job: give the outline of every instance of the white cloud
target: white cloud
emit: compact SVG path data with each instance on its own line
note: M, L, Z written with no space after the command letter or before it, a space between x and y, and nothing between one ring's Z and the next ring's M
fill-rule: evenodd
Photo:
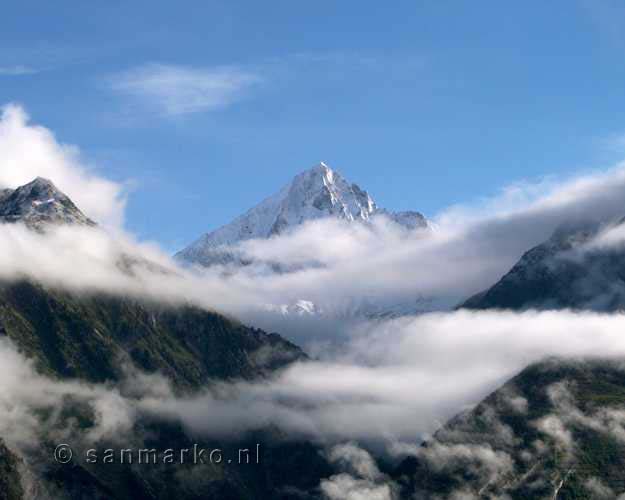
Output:
M140 100L165 115L171 116L215 110L225 107L242 98L251 86L260 82L261 78L256 74L237 67L225 67L201 68L160 64L147 64L113 76L110 83L113 90Z
M39 282L71 290L104 292L123 295L146 296L165 301L180 302L190 301L209 309L217 308L228 312L241 309L245 303L258 303L257 291L249 288L249 283L228 282L218 276L196 277L183 270L176 268L169 257L155 245L148 243L137 243L132 237L120 232L108 233L97 228L66 226L49 228L45 234L36 233L19 224L0 224L0 240L4 246L0 256L0 279L11 280L28 277Z
M394 498L391 487L387 484L378 484L366 479L358 479L343 473L331 477L322 481L320 487L323 494L329 500L392 500Z
M420 448L418 456L426 461L431 469L439 472L446 469L451 469L460 467L465 471L482 478L488 483L511 472L514 468L512 458L505 452L495 450L488 444L442 444L434 440L427 448Z
M561 418L555 415L549 415L537 421L536 425L539 430L553 439L566 453L570 453L574 445L573 437L570 431L565 426Z
M571 431L574 426L583 426L600 433L606 434L621 443L625 443L625 410L617 406L583 410L578 407L570 390L571 386L566 382L559 382L547 387L547 392L555 411L537 423L540 429L550 435L570 453L574 453L574 443Z
M389 478L382 474L370 453L353 443L345 443L333 447L327 454L327 460L342 472L321 481L320 488L328 500L395 500L397 487Z
M368 331L354 332L355 338L341 355L334 354L323 361L299 362L268 380L216 384L194 395L177 398L163 381L149 382L132 374L134 382L122 384L119 392L108 387L51 381L34 374L31 367L5 341L0 343L0 429L7 436L21 436L20 440L29 441L37 425L33 410L56 404L66 394L75 393L90 404L98 415L97 426L85 438L92 439L130 428L135 417L144 414L180 421L194 433L218 437L240 435L246 431L276 425L292 437L308 437L329 444L352 440L398 448L397 443L416 443L468 404L479 400L531 362L555 355L566 357L616 357L625 355L625 342L622 335L623 315L574 314L569 312L517 313L486 312L474 313L462 312L427 315L407 321L390 321L381 328L372 323ZM619 436L623 436L623 412L610 411L584 416L577 412L564 412L538 423L541 431L568 442L566 426L570 420ZM350 445L343 445L328 456L334 461L344 463L344 473L378 484L379 474L367 455ZM464 448L451 450L436 449L432 460L450 450L455 457ZM497 454L493 451L485 451L483 463ZM495 424L492 431L506 435L507 431Z
M82 164L78 148L58 143L51 131L43 127L29 123L29 118L21 106L10 104L3 108L0 117L0 187L16 188L29 182L38 176L50 179L64 192L90 217L96 221L110 227L118 227L122 225L125 202L122 186L101 177Z
M302 435L323 441L357 440L373 443L382 441L390 444L417 442L437 429L440 424L471 403L475 403L530 363L551 356L574 357L615 357L625 355L625 343L622 337L623 315L580 314L568 312L517 313L460 311L452 313L429 314L414 319L370 324L367 329L353 332L353 339L341 354L328 354L325 360L293 364L274 379L256 384L243 382L219 387L205 394L183 399L145 399L142 406L145 411L181 420L194 431L219 435L239 432L243 429L256 429L271 423L279 426L292 436ZM543 430L554 433L560 429L555 421L545 421ZM512 439L504 428L494 426L504 439ZM360 470L366 470L366 462L361 462Z
M365 450L359 447L354 443L345 443L340 445L335 446L329 451L328 456L330 463L338 464L346 472L358 477L372 480L376 480L380 478L381 474L375 462L370 454Z
M616 495L610 487L603 483L599 478L591 477L584 482L584 486L587 490L592 496L594 498L598 500L603 500L614 499Z
M0 338L0 433L11 445L23 450L40 445L39 437L45 428L64 434L58 438L71 435L93 441L103 438L114 439L131 429L135 416L134 410L125 398L118 392L102 385L93 385L75 382L62 382L46 378L36 373L31 361L24 359L9 341ZM63 423L59 422L60 412L51 414L50 418L43 420L36 413L42 410L59 409L65 404L71 404L79 401L87 403L92 407L95 418L95 425L82 434L77 428L65 428Z

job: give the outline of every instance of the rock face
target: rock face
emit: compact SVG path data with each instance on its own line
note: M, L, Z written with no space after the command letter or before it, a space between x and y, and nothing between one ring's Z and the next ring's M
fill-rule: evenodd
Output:
M592 223L558 228L549 240L527 251L508 273L489 289L468 299L460 307L475 309L507 309L520 310L533 308L538 309L584 309L600 311L615 311L625 308L625 248L622 244L594 245L592 241L604 234L619 232L625 228L622 220L615 224Z
M96 224L85 216L67 196L55 187L52 181L39 177L33 181L14 190L4 189L0 191L0 223L10 223L21 222L32 228L40 230L47 224L74 224L92 226Z
M216 230L206 234L175 256L179 261L207 266L235 261L237 258L219 248L235 244L251 239L262 239L285 233L308 221L331 217L352 222L366 222L377 216L385 215L395 222L409 229L425 228L429 224L422 214L413 211L401 212L389 212L378 207L369 194L357 185L349 182L322 162L314 167L298 175L278 192L228 224Z

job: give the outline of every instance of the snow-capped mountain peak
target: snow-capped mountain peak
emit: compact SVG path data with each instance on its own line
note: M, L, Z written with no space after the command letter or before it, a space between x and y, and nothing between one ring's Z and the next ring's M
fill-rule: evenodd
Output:
M368 192L362 189L356 184L349 181L322 161L311 168L297 175L276 194L266 199L228 224L206 234L175 256L183 262L207 265L229 261L228 255L216 250L220 247L232 245L251 239L263 239L284 233L308 221L331 217L352 222L365 222L377 215L384 215L398 224L410 229L429 226L427 220L419 212L405 212L395 213L379 208Z
M38 177L29 183L14 189L0 189L0 223L12 223L21 222L32 228L40 229L47 224L75 224L92 226L96 224L85 216L68 197L62 192L49 180L42 177Z
M329 216L333 216L351 221L359 219L366 220L374 213L377 207L375 203L366 191L361 190L358 185L349 183L341 175L330 168L325 163L321 162L310 169L298 175L280 192L281 196L280 210L271 231L270 235L279 233L286 228L309 220Z

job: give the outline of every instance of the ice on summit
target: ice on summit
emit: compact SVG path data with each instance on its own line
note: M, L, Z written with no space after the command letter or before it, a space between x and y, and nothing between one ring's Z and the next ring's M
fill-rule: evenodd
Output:
M176 255L177 259L184 262L208 266L217 263L225 263L233 257L216 250L220 247L231 246L250 239L264 239L284 233L306 222L323 218L332 217L353 222L365 222L378 215L385 215L398 224L410 229L427 227L428 223L424 216L417 212L390 212L378 207L367 191L361 189L358 185L351 183L324 163L320 163L301 173L279 191L225 226L206 234Z

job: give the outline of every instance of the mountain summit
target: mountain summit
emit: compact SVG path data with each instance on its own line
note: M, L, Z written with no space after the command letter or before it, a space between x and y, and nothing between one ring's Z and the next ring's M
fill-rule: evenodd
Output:
M74 224L92 226L96 225L80 211L67 195L63 193L49 180L37 176L35 180L14 190L10 189L0 189L0 223L13 223L20 222L32 228L39 230L46 224Z
M330 217L346 220L352 222L366 222L379 215L384 215L399 224L409 229L428 228L428 222L422 214L413 211L401 212L390 212L378 207L368 192L360 188L357 184L351 183L324 163L320 163L296 176L276 194L266 199L230 223L204 235L174 257L184 262L209 265L221 260L215 250L219 247L234 244L251 239L266 238L284 233L308 221Z

